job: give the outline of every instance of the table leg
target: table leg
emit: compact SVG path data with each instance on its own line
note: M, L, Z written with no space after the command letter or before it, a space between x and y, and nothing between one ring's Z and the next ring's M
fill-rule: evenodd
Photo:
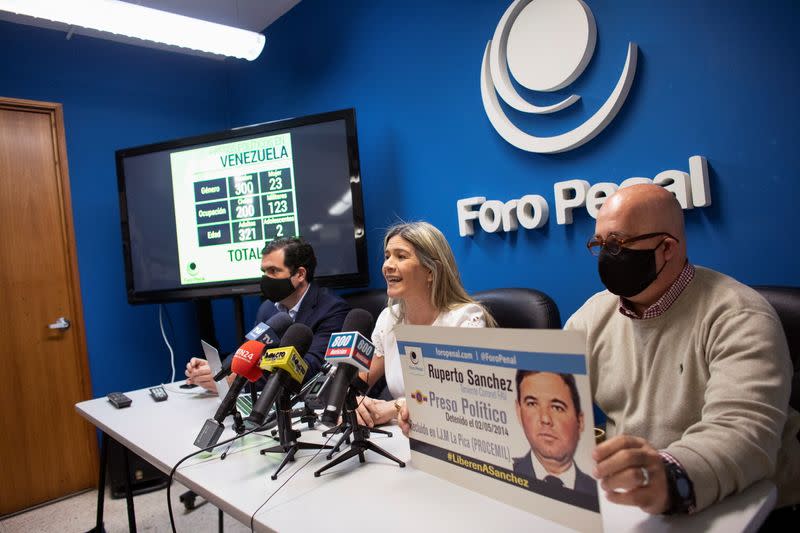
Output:
M130 533L136 533L136 528L134 506L133 498L130 479L129 454L127 447L124 447L124 453L125 481L127 509L129 528Z
M106 484L106 474L108 447L109 438L107 434L101 431L101 445L99 467L98 492L97 500L96 521L96 526L88 533L105 533L103 521L104 505L104 499Z

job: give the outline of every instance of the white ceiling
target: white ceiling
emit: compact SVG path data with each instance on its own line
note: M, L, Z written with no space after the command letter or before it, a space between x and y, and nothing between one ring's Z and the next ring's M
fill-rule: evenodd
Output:
M127 2L227 25L258 32L262 31L297 4L301 0L126 0ZM20 16L0 10L0 20L21 24L62 31L68 40L74 34L84 35L141 46L169 50L181 53L221 59L221 57L213 55L136 39L84 29L36 18ZM267 48L269 45L269 36L267 35Z

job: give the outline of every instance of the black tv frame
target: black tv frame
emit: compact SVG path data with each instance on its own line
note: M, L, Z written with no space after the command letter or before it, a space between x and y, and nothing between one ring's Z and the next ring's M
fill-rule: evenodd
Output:
M171 290L135 291L131 255L131 246L123 162L124 158L162 151L179 149L212 142L220 142L325 122L344 120L346 131L351 192L357 267L357 273L326 276L315 276L314 280L318 285L331 288L355 288L369 286L369 274L362 187L355 115L353 107L319 114L288 118L199 135L124 149L116 150L116 163L124 262L128 303L135 304L173 302L208 298L241 296L260 292L259 275L250 280L237 280Z

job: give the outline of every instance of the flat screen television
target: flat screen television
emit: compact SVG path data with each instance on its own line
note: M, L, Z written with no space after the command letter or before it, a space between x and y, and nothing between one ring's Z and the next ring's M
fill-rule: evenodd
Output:
M315 278L319 285L340 288L366 286L369 280L355 115L353 108L321 114L282 120L116 151L116 159L128 302L147 303L258 293L261 253L265 243L280 237L300 236L313 245L318 261Z

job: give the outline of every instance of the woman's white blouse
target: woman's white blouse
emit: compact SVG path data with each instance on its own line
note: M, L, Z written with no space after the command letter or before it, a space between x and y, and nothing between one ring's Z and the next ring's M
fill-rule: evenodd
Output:
M388 388L394 399L404 397L404 385L401 366L394 328L396 321L389 308L385 308L379 316L372 335L372 341L375 347L375 356L384 357L385 376ZM475 304L469 303L452 310L440 313L431 326L457 327L485 327L486 325L482 307Z

